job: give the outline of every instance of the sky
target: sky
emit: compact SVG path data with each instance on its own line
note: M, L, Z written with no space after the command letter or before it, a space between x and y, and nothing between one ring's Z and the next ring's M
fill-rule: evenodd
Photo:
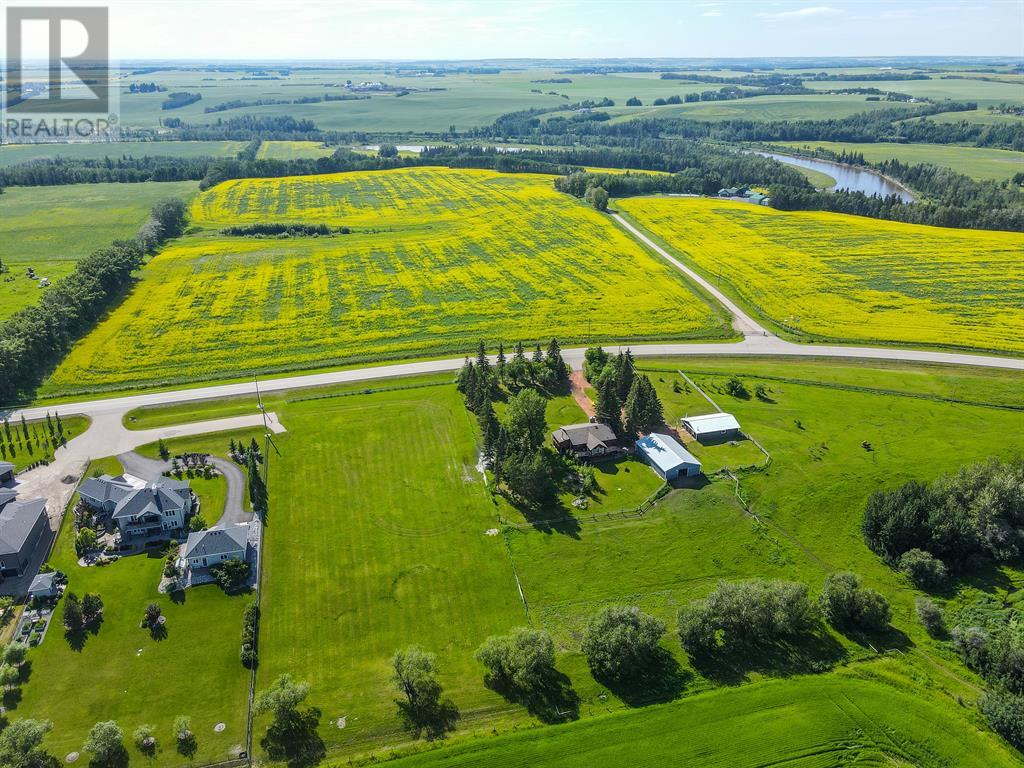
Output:
M112 54L119 59L216 59L283 60L698 57L964 55L1024 56L1024 0L866 0L783 2L735 0L515 0L368 0L343 2L322 0L99 0L63 0L53 5L106 5L110 8ZM32 0L13 1L11 5L46 5ZM26 55L39 55L28 42Z

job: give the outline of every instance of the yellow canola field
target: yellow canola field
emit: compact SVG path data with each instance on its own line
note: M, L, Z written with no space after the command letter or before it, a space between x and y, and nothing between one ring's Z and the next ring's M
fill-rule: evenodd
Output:
M849 341L940 345L1006 352L1024 352L1024 234L939 228L821 212L782 212L752 204L706 199L647 197L618 201L617 207L762 315L792 331L811 338Z
M553 189L552 177L437 168L226 182L195 198L191 214L200 231L175 242L152 260L128 298L70 353L45 386L51 394L248 375L252 373L306 369L393 358L465 353L483 338L488 344L541 341L556 336L565 343L672 338L720 338L732 336L727 319L696 295L678 272L640 247L604 215ZM320 238L229 238L218 231L228 225L263 221L348 225L354 233Z

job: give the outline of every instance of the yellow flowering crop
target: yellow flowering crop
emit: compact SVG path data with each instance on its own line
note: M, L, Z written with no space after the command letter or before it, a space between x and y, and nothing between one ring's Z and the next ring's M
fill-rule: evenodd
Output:
M70 353L45 387L50 393L234 376L392 358L464 353L482 338L490 345L557 338L566 341L725 337L731 332L721 313L696 296L678 272L640 247L603 214L553 189L552 177L437 168L419 168L380 172L228 181L194 199L192 219L202 230L174 242L147 265L137 286L121 305ZM353 227L353 234L319 238L261 239L223 236L218 230L228 225L261 222L320 223Z
M944 345L1010 352L1024 352L1024 234L940 228L820 212L783 212L751 204L707 199L648 197L620 201L617 206L722 285L784 327L813 338L863 342L897 342Z

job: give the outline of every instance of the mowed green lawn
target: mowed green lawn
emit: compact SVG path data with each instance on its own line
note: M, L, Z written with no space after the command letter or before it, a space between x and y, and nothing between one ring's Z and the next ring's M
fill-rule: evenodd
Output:
M861 153L868 162L882 162L893 158L910 164L927 163L947 167L977 180L1005 180L1024 170L1024 152L976 147L928 144L871 143L811 142L779 142L784 146L809 149L820 148L839 153L843 151Z
M74 348L44 387L47 395L235 377L252 373L308 369L387 359L460 353L478 342L546 342L554 335L565 343L594 339L731 337L733 332L721 311L700 298L677 270L644 249L593 207L554 190L551 176L428 167L388 171L229 181L198 196L190 209L198 231L174 242L150 261L130 296ZM219 232L230 225L272 221L350 226L352 234L288 239L231 237Z
M394 701L396 695L389 681L389 657L399 648L415 642L438 654L442 682L462 713L461 728L474 729L523 721L525 715L485 688L472 652L484 638L527 621L501 536L486 535L496 524L495 512L477 471L473 423L454 387L435 388L295 403L280 413L289 433L279 436L282 458L271 466L272 507L264 556L262 649L258 685L261 689L285 672L312 683L311 701L324 711L321 733L329 746L349 754L407 741ZM341 716L348 717L343 731L333 724Z
M488 768L499 765L505 768L601 768L683 766L710 768L763 768L767 766L810 768L845 765L986 768L1020 765L992 733L984 732L947 698L943 700L899 675L889 679L894 663L881 661L857 673L801 678L703 694L678 702L641 710L611 714L557 727L530 730L422 754L394 762L395 768Z
M7 710L8 720L26 717L53 721L54 727L45 746L59 758L81 749L89 729L98 721L116 720L126 735L125 742L134 765L179 766L189 762L176 752L172 725L178 715L190 716L197 743L194 764L217 762L235 756L245 742L249 673L238 660L243 611L251 596L227 596L214 584L188 590L181 601L156 592L163 565L163 557L131 556L104 567L78 567L71 518L66 516L49 563L69 575L69 590L81 596L88 591L98 593L104 601L104 620L95 634L89 633L80 648L71 647L60 625L61 607L42 644L29 652L30 675L15 706ZM217 517L224 498L223 481L196 481L206 516ZM144 758L131 743L131 733L141 724L153 725L159 748L155 759ZM166 618L167 637L156 641L140 624L147 604L157 602ZM91 470L121 471L115 458L92 463ZM227 726L219 734L213 727L220 722Z
M25 268L32 267L39 278L47 277L52 283L70 273L79 259L119 238L131 238L145 221L154 203L168 197L187 199L199 189L196 182L182 182L121 184L117 183L68 185L51 187L16 187L5 189L0 198L0 240L3 244L0 258L10 271L0 276L0 321L22 308L35 302L46 289L27 276Z

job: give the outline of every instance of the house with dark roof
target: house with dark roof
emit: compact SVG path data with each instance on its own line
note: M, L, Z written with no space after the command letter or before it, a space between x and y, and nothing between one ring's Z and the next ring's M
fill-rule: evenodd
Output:
M45 532L49 529L48 519L46 513L46 499L25 500L5 503L0 511L0 577L5 578L19 577L24 575L31 561L34 550Z
M0 461L0 483L13 480L15 471L15 465L12 463L4 461Z
M188 569L207 568L229 560L246 560L248 553L248 545L249 523L237 523L223 526L215 526L206 530L190 533L186 542L182 560Z
M0 509L2 509L6 504L15 500L17 493L13 488L6 488L0 487Z
M113 477L105 475L98 478L91 478L80 486L79 493L83 502L100 513L108 513L124 537L146 536L174 531L183 528L187 517L193 509L193 500L188 481L171 478L160 478L157 482L147 483L129 475Z
M583 423L564 426L552 433L552 440L556 449L562 453L568 453L582 459L597 459L614 457L624 452L623 444L608 425L601 423Z
M144 482L128 475L113 477L109 475L103 475L99 477L89 478L80 485L78 489L81 500L97 512L111 514L119 502L139 488L143 487Z

